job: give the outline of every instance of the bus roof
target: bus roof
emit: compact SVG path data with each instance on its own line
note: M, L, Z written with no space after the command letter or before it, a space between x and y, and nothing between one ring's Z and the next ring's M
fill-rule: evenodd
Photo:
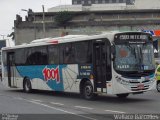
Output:
M71 42L82 41L94 39L107 38L110 40L111 43L113 39L115 34L119 33L123 33L134 32L132 31L123 32L117 31L112 31L110 32L103 32L102 34L94 35L69 35L62 37L49 38L39 39L34 40L30 43L28 44L24 43L24 44L11 47L5 47L1 49L3 50L7 50L11 49L24 48L28 47L41 46L45 45L54 44L66 43ZM138 33L140 32L135 31Z

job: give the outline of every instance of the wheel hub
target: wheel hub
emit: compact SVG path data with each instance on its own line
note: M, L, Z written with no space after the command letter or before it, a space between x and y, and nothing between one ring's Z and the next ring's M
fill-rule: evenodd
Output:
M158 91L160 91L160 82L157 86Z
M86 90L85 88L86 94L88 96L90 96L92 92L92 90L91 86L86 86Z

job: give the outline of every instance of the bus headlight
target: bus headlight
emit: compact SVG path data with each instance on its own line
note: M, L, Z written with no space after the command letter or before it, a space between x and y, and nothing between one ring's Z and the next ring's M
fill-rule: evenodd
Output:
M156 79L155 78L151 78L150 81L150 83L154 82Z

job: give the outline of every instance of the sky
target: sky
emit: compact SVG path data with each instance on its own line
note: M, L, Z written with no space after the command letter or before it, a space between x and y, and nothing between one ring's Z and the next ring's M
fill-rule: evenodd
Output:
M14 21L16 18L16 14L18 14L23 17L21 18L24 20L27 13L26 11L22 11L22 9L27 9L25 10L32 9L33 11L34 12L42 12L42 5L44 5L45 11L46 13L48 9L49 8L60 5L64 5L71 4L72 0L0 0L0 39L7 39L7 35L13 32L14 22Z

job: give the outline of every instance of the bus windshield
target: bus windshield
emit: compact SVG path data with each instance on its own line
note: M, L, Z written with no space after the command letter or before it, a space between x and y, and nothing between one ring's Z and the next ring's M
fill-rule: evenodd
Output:
M134 42L129 40L129 42L127 41L128 42L121 41L121 43L115 43L115 52L114 67L116 71L121 73L121 74L125 73L123 74L133 73L131 74L138 73L149 73L153 72L155 68L154 57L154 51L152 42L143 41L139 42L139 41Z

